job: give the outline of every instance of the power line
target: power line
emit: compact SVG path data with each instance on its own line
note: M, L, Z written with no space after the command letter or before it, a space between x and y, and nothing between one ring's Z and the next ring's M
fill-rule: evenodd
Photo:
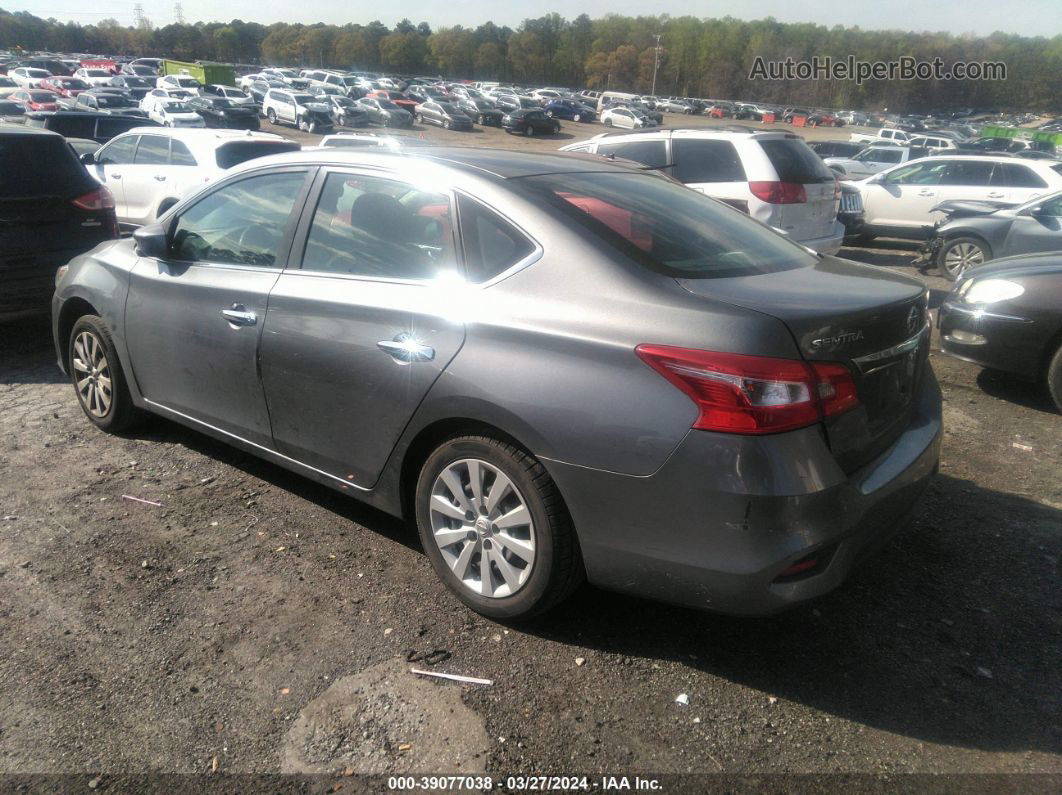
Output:
M147 18L145 17L142 3L136 3L133 8L134 20L137 27L145 27L147 24Z
M181 2L177 2L174 7L174 19L176 24L185 24L185 19Z

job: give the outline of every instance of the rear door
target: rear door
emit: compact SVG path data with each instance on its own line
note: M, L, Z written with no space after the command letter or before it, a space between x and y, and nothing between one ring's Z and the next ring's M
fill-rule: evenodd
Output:
M269 420L258 372L258 348L270 291L287 262L291 236L303 201L307 168L291 167L229 181L182 209L169 225L170 253L164 259L140 258L131 272L126 311L126 337L134 377L143 396L154 403L264 447L273 448Z
M293 259L301 258L301 269L284 270L271 294L261 350L262 377L278 451L357 487L371 488L419 402L462 345L465 330L461 320L448 317L453 302L446 289L458 289L454 213L450 193L399 177L337 169L323 170L317 181L317 195L301 222Z
M939 201L958 199L1006 201L1010 198L1011 190L994 184L994 172L1002 166L987 159L957 159L949 161L941 177L937 190Z

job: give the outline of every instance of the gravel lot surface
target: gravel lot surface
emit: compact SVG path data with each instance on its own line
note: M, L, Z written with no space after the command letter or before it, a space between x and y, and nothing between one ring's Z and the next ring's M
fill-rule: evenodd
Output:
M177 425L157 419L128 437L105 436L83 419L72 389L56 367L47 321L24 321L0 328L0 773L68 772L93 776L143 772L411 771L450 770L528 773L1023 772L1062 773L1062 590L1059 585L1062 526L1062 422L1039 388L942 356L935 338L933 364L944 388L946 425L941 473L922 500L907 530L832 595L787 614L754 621L703 614L587 589L535 624L504 627L460 607L435 578L412 529L359 503ZM874 249L845 249L843 256L911 273L912 246L884 241ZM507 137L497 129L465 134L430 130L426 138L553 149L562 141ZM465 686L413 677L409 666L492 679L493 687ZM566 123L562 135L591 134L602 128ZM948 283L927 275L937 305ZM847 138L848 130L813 130L808 136ZM128 501L123 494L159 502L163 507Z

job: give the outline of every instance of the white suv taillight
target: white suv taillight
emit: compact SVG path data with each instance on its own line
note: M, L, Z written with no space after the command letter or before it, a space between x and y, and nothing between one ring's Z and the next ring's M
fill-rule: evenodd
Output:
M854 380L849 369L843 363L807 361L726 353L658 345L644 344L636 347L636 353L642 360L692 399L700 411L692 428L746 434L767 434L809 426L855 407L859 402Z
M807 202L807 195L804 185L799 183L772 181L749 181L749 188L753 195L762 201L772 204L801 204Z

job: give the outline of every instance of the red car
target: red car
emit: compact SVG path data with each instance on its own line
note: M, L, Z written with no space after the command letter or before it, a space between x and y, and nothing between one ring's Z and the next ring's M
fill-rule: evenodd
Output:
M114 74L118 74L120 68L115 61L108 59L87 59L81 61L81 68L87 68L104 69Z
M52 77L42 81L38 84L40 89L51 91L59 96L72 98L92 87L87 83L79 78L53 75Z
M369 92L366 96L369 98L382 99L389 100L403 109L414 115L418 103L400 92L388 90L377 90Z
M24 89L11 94L9 99L18 102L24 106L27 111L54 111L59 109L58 102L58 97L54 92L37 89Z

